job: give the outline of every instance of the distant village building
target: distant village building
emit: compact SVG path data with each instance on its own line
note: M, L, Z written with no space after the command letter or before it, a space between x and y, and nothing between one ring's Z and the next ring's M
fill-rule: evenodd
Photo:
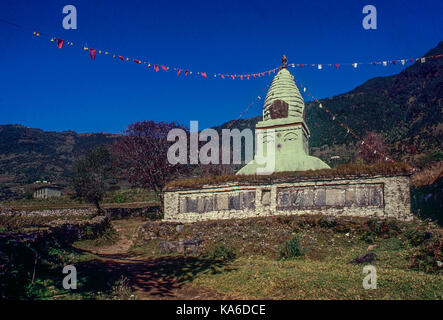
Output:
M33 194L33 198L38 199L44 199L53 197L57 197L61 196L61 193L62 187L56 185L48 184L42 184L36 187L35 188Z

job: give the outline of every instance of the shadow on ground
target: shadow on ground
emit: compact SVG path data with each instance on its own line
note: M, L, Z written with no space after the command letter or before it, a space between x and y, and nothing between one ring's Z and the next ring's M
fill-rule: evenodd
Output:
M78 293L106 292L111 290L113 284L123 276L127 278L130 284L140 298L151 299L171 299L178 298L177 293L186 284L192 281L197 275L205 272L209 272L213 274L230 271L233 269L228 267L229 261L207 259L199 257L189 256L170 256L154 258L147 258L131 257L126 254L99 254L98 258L90 261L80 262L75 264L77 271L79 284Z

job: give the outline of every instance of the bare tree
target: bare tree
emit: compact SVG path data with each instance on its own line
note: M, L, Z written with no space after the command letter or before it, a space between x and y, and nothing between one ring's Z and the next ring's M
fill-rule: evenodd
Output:
M182 164L170 164L167 158L167 152L169 147L173 142L167 141L167 136L169 131L176 128L185 130L188 133L187 129L173 122L172 123L148 121L141 121L129 125L124 134L112 147L111 151L116 160L116 164L127 178L129 182L135 186L141 187L155 192L160 199L163 199L162 191L167 182L175 178L182 176L190 171L190 166Z
M100 203L102 200L108 187L111 176L112 169L111 165L112 163L109 151L106 147L100 147L89 151L83 158L76 162L72 179L72 183L75 193L76 198L82 199L95 205L98 213L101 213Z
M364 136L363 141L365 143L358 143L359 149L358 156L362 159L368 164L372 164L382 162L386 162L385 157L387 146L386 148L384 137L380 134L374 131L370 131Z

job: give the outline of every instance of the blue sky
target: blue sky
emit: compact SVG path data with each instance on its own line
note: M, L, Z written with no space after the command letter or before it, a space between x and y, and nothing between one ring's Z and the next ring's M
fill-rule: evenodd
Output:
M379 60L421 56L438 44L443 35L443 2L439 0L383 1L354 0L338 1L301 0L295 1L110 1L70 0L54 1L3 0L0 3L0 17L46 34L72 41L76 45L59 50L45 37L36 38L29 32L0 22L0 124L16 123L52 131L74 130L80 132L122 132L128 124L140 120L177 121L188 126L190 120L199 120L201 129L234 119L259 95L264 96L264 88L272 81L272 75L250 81L176 77L174 72L155 72L135 63L124 63L99 54L94 62L82 48L84 44L96 49L105 49L126 56L169 66L176 66L211 73L255 73L279 66L281 54L286 54L290 63L339 63L359 61L368 62ZM316 69L310 68L290 69L297 80L307 85L311 92L320 99L349 91L370 78L398 73L403 68L398 65L385 67L361 66L356 70L349 67ZM76 5L78 18L78 30L64 30L62 26L62 7L68 4ZM377 30L365 30L362 26L362 9L367 3L377 7ZM260 114L262 105L256 104L245 114L245 118Z

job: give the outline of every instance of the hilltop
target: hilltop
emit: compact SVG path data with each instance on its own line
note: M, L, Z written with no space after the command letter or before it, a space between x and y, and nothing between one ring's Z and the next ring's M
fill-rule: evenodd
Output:
M382 134L385 138L390 156L397 160L410 162L416 165L422 165L432 161L438 161L442 159L441 141L443 140L443 57L438 59L429 59L424 63L417 61L396 75L371 79L349 92L318 101L339 119L346 124L362 138L368 131L375 131ZM310 144L312 154L332 164L330 157L339 155L344 163L355 158L357 149L356 145L357 141L342 127L313 102L306 102L306 121L311 131ZM234 127L241 129L248 127L254 129L261 116L236 121ZM443 53L443 41L437 47L427 52L424 56L435 56ZM215 129L220 130L231 126L233 121L228 121Z
M15 125L4 125L0 126L0 200L17 196L21 196L24 192L17 187L27 184L32 183L37 180L45 180L65 184L69 177L70 171L74 162L89 149L102 145L111 143L116 139L118 135L103 133L77 133L73 131L55 132L49 132L14 124Z

